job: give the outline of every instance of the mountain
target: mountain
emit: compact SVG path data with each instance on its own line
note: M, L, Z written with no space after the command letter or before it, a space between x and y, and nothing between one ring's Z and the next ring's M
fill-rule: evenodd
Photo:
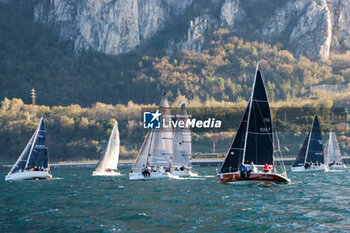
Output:
M350 2L346 0L286 0L276 1L268 0L264 1L250 0L209 0L206 4L198 0L184 0L180 1L170 0L145 1L141 0L121 0L117 1L103 0L99 1L89 0L85 1L71 0L42 0L35 3L34 8L34 20L47 25L58 35L61 40L72 42L74 50L77 53L82 50L90 49L108 54L118 54L131 51L138 47L146 44L160 32L168 27L171 21L181 21L184 15L192 15L186 20L187 32L179 40L169 39L167 51L171 51L185 49L200 52L206 40L205 35L207 31L213 31L219 27L228 28L255 40L268 41L281 41L297 55L303 55L316 60L327 60L333 39L335 48L344 43L348 48L350 44L350 12Z
M269 93L273 100L284 100L296 97L308 98L311 94L310 89L312 85L323 84L346 84L350 79L349 60L350 34L350 2L343 0L264 0L264 2L256 0L156 0L152 1L130 0L35 0L1 0L0 5L0 98L9 97L21 97L26 103L30 101L29 90L35 88L38 93L38 103L49 105L68 105L72 103L88 106L98 101L111 104L126 104L131 100L137 103L157 103L162 89L168 89L170 100L184 94L188 99L238 101L248 97L256 62L262 60Z

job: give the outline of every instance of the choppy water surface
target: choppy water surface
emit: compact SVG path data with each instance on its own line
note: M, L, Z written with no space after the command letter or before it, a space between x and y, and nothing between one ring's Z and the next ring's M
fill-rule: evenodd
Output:
M140 181L128 181L127 170L122 170L123 176L117 177L92 177L89 170L51 171L55 179L51 181L39 181L7 182L3 181L6 171L1 172L0 232L21 232L25 231L40 232L98 231L103 232L117 231L124 232L156 231L161 232L230 232L234 231L247 232L292 232L319 231L350 232L350 169L325 173L297 174L288 173L293 183L281 185L266 185L235 186L218 184L214 168L199 168L199 177L174 180Z

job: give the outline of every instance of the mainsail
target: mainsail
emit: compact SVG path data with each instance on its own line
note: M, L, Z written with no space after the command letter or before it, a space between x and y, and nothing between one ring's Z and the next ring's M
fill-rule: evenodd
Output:
M37 167L38 168L44 168L45 170L49 169L48 160L48 148L46 144L46 132L43 118L41 118L38 127L21 154L19 158L14 165L9 173L10 174L21 172Z
M99 161L96 167L95 172L103 172L107 169L112 169L110 170L117 169L117 168L119 157L120 145L120 141L118 128L118 124L116 121L112 130L110 136L107 147L105 152Z
M336 136L332 129L330 132L328 141L326 145L325 152L325 157L327 158L327 162L331 163L338 162L342 162L341 155L338 143Z
M149 156L147 161L147 165L151 166L155 165L156 166L162 166L166 168L171 168L171 161L173 158L173 134L172 125L168 123L171 119L171 115L166 93L164 92L159 106L159 110L161 113L161 120L166 122L167 127L166 129L162 123L160 129L155 129L152 136Z
M234 172L238 170L240 163L248 163L252 162L257 165L273 164L273 132L270 108L263 80L261 72L259 69L259 64L258 62L255 76L254 83L250 99L240 124L239 128L228 152L225 160L221 169L221 173L230 172Z
M174 133L174 144L173 142L174 157L172 161L172 166L175 167L179 166L183 166L187 168L191 167L191 131L189 127L186 127L186 121L188 120L188 116L186 111L186 107L184 103L182 103L180 109L179 113L177 117L178 122L183 120L184 124L184 127L180 127L178 123Z
M253 161L255 165L273 164L273 133L271 116L269 104L265 88L263 81L261 72L259 69L259 62L257 66L256 74L251 97L248 116L248 121L243 157L243 162L249 163L249 162Z
M305 162L314 162L312 163L318 162L323 164L324 163L324 159L323 146L321 129L317 115L315 115L310 133L309 139L309 143L307 148Z

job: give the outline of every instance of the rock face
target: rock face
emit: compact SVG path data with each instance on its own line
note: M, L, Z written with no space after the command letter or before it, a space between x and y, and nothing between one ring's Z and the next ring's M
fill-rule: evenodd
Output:
M233 29L235 25L236 24L242 20L245 16L245 12L239 5L240 1L238 0L225 0L221 8L220 19L220 26L225 27L227 27Z
M289 46L294 50L297 55L303 55L314 60L325 60L328 58L330 49L332 34L332 29L331 14L328 8L326 0L315 0L311 1L307 0L295 0L287 3L284 7L277 9L273 17L270 18L265 24L262 29L262 33L263 39L271 40L280 38L282 36L289 36Z
M205 42L205 35L208 31L212 31L217 28L218 22L213 18L208 15L201 15L203 16L196 17L192 20L190 22L190 26L189 26L185 40L181 42L177 45L177 50L189 50L199 52L201 52L204 44Z
M328 8L325 0L320 0L312 3L307 9L305 14L303 14L299 20L297 26L293 30L290 37L290 43L295 49L297 55L302 55L306 56L315 60L325 60L328 58L330 49L332 34L332 25L330 12Z
M332 10L331 9L332 20L332 24L334 29L334 33L333 38L335 46L339 47L340 46L345 46L350 49L350 1L346 0L327 0L328 5Z
M324 60L328 58L331 45L335 47L350 47L350 0L285 0L276 4L271 0L263 0L274 7L264 19L256 19L252 15L261 5L259 0L201 0L88 0L81 1L77 0L36 0L34 8L34 19L49 26L52 30L58 34L61 40L72 42L75 52L82 50L90 49L108 54L116 54L128 52L149 41L160 31L167 27L169 21L172 20L173 26L180 17L189 18L183 25L187 25L186 32L175 38L168 38L166 52L171 53L183 49L201 52L204 48L206 40L206 35L219 27L227 28L237 32L252 33L246 37L271 42L282 42L289 49L297 55L302 55L314 60ZM256 20L260 21L255 24ZM255 27L252 31L251 27Z
M34 20L40 22L44 23L53 28L61 40L67 40L73 42L75 51L78 52L89 48L108 54L116 54L128 52L149 39L165 26L166 22L171 15L180 15L186 8L192 4L192 0L154 0L150 1L138 0L86 0L82 1L76 0L42 0L34 6Z
M310 3L306 0L294 0L296 1L291 1L287 3L284 7L277 9L273 16L265 23L262 29L262 35L264 39L273 39L280 36L283 33L288 33L287 30L294 26L295 26L295 22L305 11L306 6Z

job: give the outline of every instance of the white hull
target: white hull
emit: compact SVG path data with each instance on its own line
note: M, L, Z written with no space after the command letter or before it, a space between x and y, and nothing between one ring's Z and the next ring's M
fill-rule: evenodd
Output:
M328 166L329 169L343 169L348 167L344 164L340 165L336 165Z
M109 172L96 172L94 171L92 175L93 176L119 176L122 174L120 173L112 170Z
M294 172L310 172L323 171L327 171L329 170L326 165L323 165L319 166L314 166L308 167L306 170L304 166L294 167L291 168L291 171Z
M129 180L147 180L162 179L166 179L174 177L173 175L168 172L151 172L149 178L148 176L144 177L144 175L140 172L131 172L133 173L129 173Z
M190 171L177 171L173 170L172 172L171 170L171 174L174 176L183 177L196 177L199 175L196 173L194 173Z
M17 172L19 173L10 174L5 177L5 181L9 181L24 180L42 179L52 179L52 175L47 171L26 171L22 172Z

